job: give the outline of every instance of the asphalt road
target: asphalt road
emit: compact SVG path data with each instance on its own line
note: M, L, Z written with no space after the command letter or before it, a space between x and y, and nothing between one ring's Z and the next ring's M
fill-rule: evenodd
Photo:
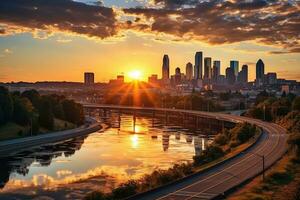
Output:
M190 177L164 187L159 188L136 196L131 199L151 200L153 199L170 200L189 200L212 199L218 197L234 187L238 186L245 181L260 174L263 171L262 156L265 156L265 167L268 168L285 154L287 147L287 137L285 129L275 124L261 121L259 120L219 113L209 113L203 112L182 110L153 108L132 107L120 106L98 105L86 104L85 107L94 108L120 109L127 110L137 110L150 111L157 110L162 111L187 113L234 122L246 122L257 125L263 129L263 134L255 145L250 148L236 157L227 161L220 165L211 168L202 173L199 173Z

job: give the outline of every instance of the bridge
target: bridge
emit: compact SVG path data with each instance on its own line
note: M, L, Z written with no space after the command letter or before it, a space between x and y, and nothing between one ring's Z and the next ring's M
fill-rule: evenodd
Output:
M215 113L196 111L177 109L152 108L106 105L88 104L84 104L84 109L97 109L110 110L129 111L133 112L137 111L148 112L163 112L167 114L184 114L211 119L229 122L233 123L246 122L256 125L263 130L262 134L257 141L249 148L245 151L233 157L219 163L205 170L164 186L153 189L150 191L136 195L130 199L153 200L151 199L172 200L190 200L213 199L221 199L237 187L262 173L266 169L270 167L286 153L287 149L287 135L285 129L275 124L245 117L219 113Z

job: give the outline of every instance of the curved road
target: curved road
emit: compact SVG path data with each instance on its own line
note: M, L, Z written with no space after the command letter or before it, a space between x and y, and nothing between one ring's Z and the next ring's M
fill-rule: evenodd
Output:
M236 187L248 180L260 174L263 168L262 161L262 156L265 156L265 167L268 168L284 155L286 151L287 136L285 129L275 124L249 118L219 113L212 113L174 109L149 108L135 107L84 104L86 108L118 109L125 110L161 111L186 113L233 122L246 122L257 125L263 129L263 133L258 142L253 146L244 152L233 158L226 161L219 165L212 167L208 170L198 173L179 181L173 183L135 196L130 199L153 200L151 199L172 200L190 200L211 199L220 198L223 194Z

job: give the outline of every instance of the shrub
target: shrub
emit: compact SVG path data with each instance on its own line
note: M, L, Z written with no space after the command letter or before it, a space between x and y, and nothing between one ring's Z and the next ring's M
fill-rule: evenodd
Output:
M101 193L103 192L98 191L94 191L90 193L83 199L88 200L105 200L107 199L105 195L106 194Z
M227 142L228 139L225 134L219 134L215 137L214 142L214 143L219 145L222 146L226 144L227 144L228 140Z
M113 190L111 195L113 199L123 199L127 197L131 196L137 193L138 183L137 181L131 180L127 182L114 189Z
M210 145L212 146L208 146L206 150L202 151L201 155L199 156L195 156L193 157L195 166L196 165L200 165L203 164L208 163L217 159L223 156L224 156L224 151L219 147L215 145Z

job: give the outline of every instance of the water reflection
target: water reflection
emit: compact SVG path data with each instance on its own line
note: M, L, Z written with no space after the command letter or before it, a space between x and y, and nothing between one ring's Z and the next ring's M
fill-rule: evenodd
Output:
M131 178L138 178L158 168L167 169L175 163L191 161L194 154L198 155L205 147L210 140L202 136L196 136L192 132L177 125L171 124L161 123L161 119L136 116L134 119L131 115L124 115L120 116L115 113L110 113L109 117L104 118L100 115L99 119L111 127L102 133L93 133L88 136L76 138L56 144L46 145L21 152L12 157L4 158L0 158L0 184L1 188L0 195L0 199L10 199L17 196L21 199L39 196L47 196L57 199L81 199L88 191L95 190L109 191L114 188L119 184Z

